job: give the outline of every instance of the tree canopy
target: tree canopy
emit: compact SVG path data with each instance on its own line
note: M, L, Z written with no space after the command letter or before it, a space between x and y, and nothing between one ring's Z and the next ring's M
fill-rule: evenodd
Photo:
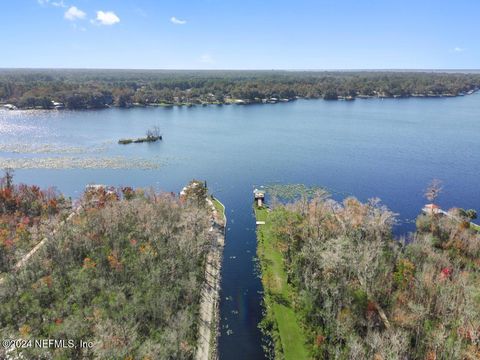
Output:
M480 88L480 74L427 72L359 71L334 72L330 71L177 71L155 70L68 70L2 69L0 73L0 102L11 103L21 108L51 108L55 106L52 101L63 103L65 107L70 109L103 108L109 106L129 107L133 104L193 104L208 103L217 104L228 103L235 99L242 99L246 103L271 99L320 98L331 99L375 96L381 97L436 96L455 96Z
M478 265L480 260L480 232L469 224L471 214L459 209L452 209L448 215L437 216L433 214L420 215L417 221L417 231L405 246L392 237L392 228L396 216L375 199L363 204L351 196L340 203L327 198L323 193L309 200L302 199L286 204L276 204L266 218L266 225L260 225L259 236L260 259L266 296L267 312L263 325L276 341L275 352L282 358L282 345L286 341L277 330L282 325L273 313L281 304L289 304L300 320L311 359L353 359L478 359L480 355L479 337L480 325L480 274ZM290 291L280 304L276 290L278 279L274 276L265 249L267 245L281 254Z
M128 188L118 189L90 188L82 199L82 207L72 219L57 227L55 233L49 235L47 244L16 274L8 273L5 282L0 285L0 333L3 339L69 339L78 344L80 340L93 342L92 348L66 348L48 349L30 348L14 350L26 358L32 358L79 359L91 358L112 359L192 359L197 339L198 311L201 290L204 280L205 259L209 246L210 215L205 207L198 207L195 202L185 202L170 194L162 194Z

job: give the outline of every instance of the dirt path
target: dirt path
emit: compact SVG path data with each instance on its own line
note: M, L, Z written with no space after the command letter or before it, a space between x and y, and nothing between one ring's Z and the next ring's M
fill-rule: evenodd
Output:
M34 255L45 245L49 238L45 237L15 264L11 270L12 272L16 272L18 271L25 266L30 258ZM73 218L72 217L76 215L78 211L78 209L71 213L70 213L66 220L61 221L58 226L60 226L69 221ZM2 277L0 277L0 286L4 283L6 275ZM53 230L53 236L56 232L56 230Z

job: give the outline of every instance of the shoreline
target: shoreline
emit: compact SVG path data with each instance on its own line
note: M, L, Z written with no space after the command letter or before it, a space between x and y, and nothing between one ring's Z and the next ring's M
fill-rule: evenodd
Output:
M98 110L103 110L112 108L125 109L154 107L171 108L176 107L180 108L185 107L225 106L236 105L244 106L249 105L258 105L286 103L298 100L314 100L337 101L347 101L377 99L408 99L412 98L431 99L454 98L468 96L478 93L480 89L475 89L465 93L460 93L456 94L448 93L437 94L429 93L417 93L405 95L400 95L396 94L390 95L383 94L369 95L360 94L353 96L338 96L333 98L317 97L302 97L298 96L294 97L281 99L275 98L253 99L255 100L245 99L241 99L231 98L226 101L220 102L221 101L212 102L204 101L171 103L165 102L140 104L142 103L133 103L126 106L122 106L106 104L102 107L91 107L71 108L65 107L59 108L25 107L18 107L7 102L0 102L0 110L11 111L75 111Z
M201 294L201 298L199 314L199 323L198 340L195 355L195 360L213 360L218 359L218 351L217 347L219 332L219 310L220 290L221 268L223 256L223 250L225 242L225 229L226 223L225 206L217 199L213 197L207 197L207 203L211 210L212 216L212 225L210 229L212 243L207 258L205 270L206 278ZM215 203L223 209L222 214L220 214Z

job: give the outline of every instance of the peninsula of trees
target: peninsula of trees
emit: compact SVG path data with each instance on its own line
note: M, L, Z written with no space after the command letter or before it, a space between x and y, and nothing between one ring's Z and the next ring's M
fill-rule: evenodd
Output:
M66 207L67 200L55 192L41 190L36 186L14 185L10 174L0 182L0 334L2 339L20 339L25 344L36 339L67 339L76 345L44 349L33 346L9 346L4 343L0 351L1 359L193 359L200 343L214 341L215 333L211 334L212 339L199 339L199 330L207 320L215 330L215 322L201 313L202 290L206 285L206 265L212 246L212 210L206 205L211 202L202 182L179 197L169 193L160 193L127 187L119 189L91 185L75 206ZM21 266L14 266L15 262L34 246L39 249ZM35 246L42 237L46 239L42 247ZM80 340L91 345L79 348ZM202 305L204 311L210 304Z
M0 73L0 104L4 104L7 108L38 109L98 109L112 106L123 107L155 105L160 106L207 104L230 104L271 103L294 100L298 98L317 99L321 98L332 100L339 99L352 100L356 98L381 97L426 97L459 96L472 93L480 88L480 74L470 73L369 71L174 71L148 70L66 70L2 69Z
M257 208L259 253L265 296L266 316L261 325L271 336L275 357L281 359L372 359L376 360L399 359L480 359L480 315L480 231L470 220L476 213L471 210L452 209L448 212L438 211L434 205L417 219L417 230L407 242L395 241L391 233L396 216L376 200L363 203L351 197L340 203L333 200L322 190L310 199L303 195L299 200L285 204L272 201L272 209ZM433 190L429 194L430 200L438 195Z

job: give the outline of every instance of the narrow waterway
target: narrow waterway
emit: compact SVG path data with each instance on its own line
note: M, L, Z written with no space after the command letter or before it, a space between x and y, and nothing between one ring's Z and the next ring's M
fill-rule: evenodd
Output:
M219 341L219 359L264 359L261 343L262 339L258 324L262 316L262 285L256 270L256 244L255 221L252 211L252 189L246 188L237 189L236 200L227 198L226 203L228 224L222 272L220 312L221 316L220 327L221 331Z

